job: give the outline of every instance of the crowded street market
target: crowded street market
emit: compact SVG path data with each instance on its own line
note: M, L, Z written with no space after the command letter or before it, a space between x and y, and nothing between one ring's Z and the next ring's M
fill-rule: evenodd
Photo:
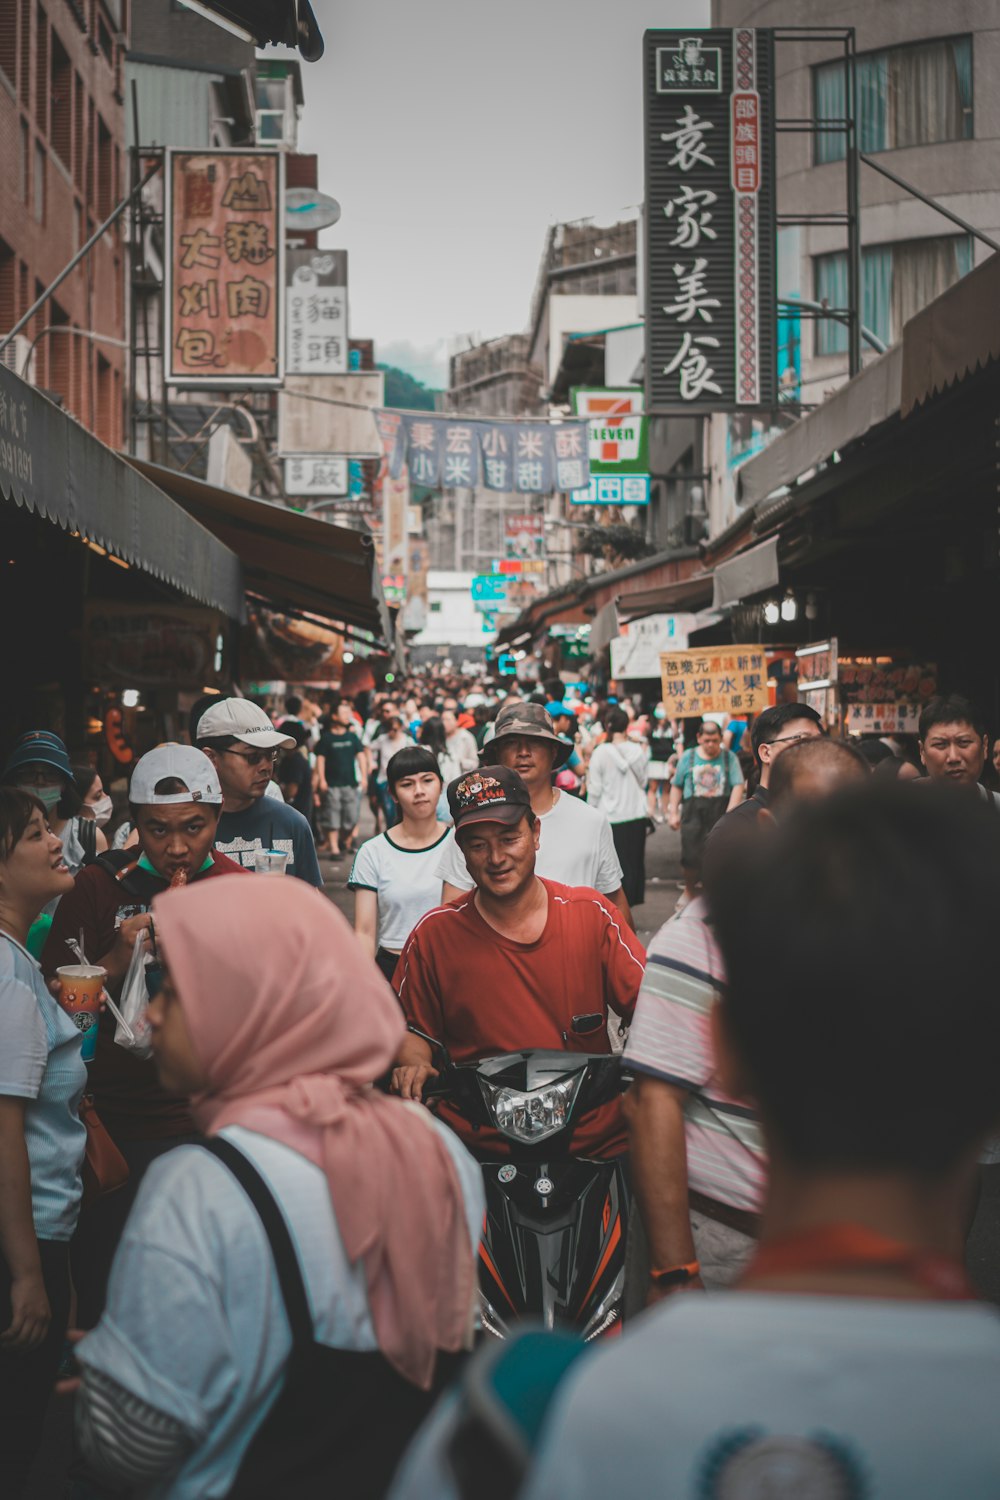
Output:
M946 17L907 0L665 0L658 13L626 0L613 28L593 0L554 0L546 17L513 0L523 123L496 25L457 3L172 0L0 3L0 614L6 641L0 763L0 1495L6 1500L272 1500L342 1493L367 1500L762 1500L995 1500L1000 1493L1000 1007L991 937L1000 907L1000 188L1000 36L990 0L953 0ZM602 83L604 106L540 196L516 186L526 158L570 121L552 74L573 65ZM374 172L420 118L468 181L467 222L450 229L444 195ZM498 182L516 226L496 244Z

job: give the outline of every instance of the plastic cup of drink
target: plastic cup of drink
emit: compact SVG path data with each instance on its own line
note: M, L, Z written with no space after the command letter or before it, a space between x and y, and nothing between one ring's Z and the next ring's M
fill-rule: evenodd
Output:
M82 1036L82 1056L84 1061L91 1061L95 1056L103 989L107 978L107 971L100 966L73 965L57 968L56 975L60 984L59 1003L71 1018Z
M286 875L289 856L286 852L274 849L257 849L255 859L256 872L267 875Z

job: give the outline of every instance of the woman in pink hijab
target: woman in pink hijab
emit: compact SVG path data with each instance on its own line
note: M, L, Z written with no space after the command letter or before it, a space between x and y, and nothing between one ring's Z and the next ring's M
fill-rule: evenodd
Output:
M471 1339L475 1295L475 1259L483 1208L480 1169L451 1134L420 1109L369 1087L395 1057L404 1025L395 997L339 913L325 897L296 880L230 877L158 897L152 910L165 977L150 1007L155 1060L164 1086L187 1095L208 1143L177 1149L156 1161L143 1183L113 1267L105 1316L77 1350L84 1375L76 1412L83 1453L100 1476L179 1500L343 1492L362 1497L383 1494L401 1450Z

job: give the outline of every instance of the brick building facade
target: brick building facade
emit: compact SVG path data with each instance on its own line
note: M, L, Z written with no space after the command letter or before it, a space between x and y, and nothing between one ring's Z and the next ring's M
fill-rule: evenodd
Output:
M0 335L7 332L123 197L127 173L124 146L123 60L128 30L128 0L0 0ZM34 342L33 379L109 445L121 447L124 379L126 228L124 215L57 291L24 332ZM105 336L100 340L63 330L75 329Z

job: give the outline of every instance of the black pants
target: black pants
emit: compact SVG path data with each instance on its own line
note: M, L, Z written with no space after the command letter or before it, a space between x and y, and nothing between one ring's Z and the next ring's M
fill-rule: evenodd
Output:
M39 1241L39 1251L44 1282L51 1312L49 1331L41 1345L25 1354L0 1351L0 1488L6 1500L16 1500L22 1491L41 1441L43 1422L61 1358L69 1316L70 1297L69 1248L68 1243ZM0 1256L0 1328L7 1329L11 1320L11 1279L6 1262Z
M700 878L705 847L708 837L715 825L727 810L728 796L708 798L691 797L683 802L681 812L681 864L686 876Z
M375 959L377 965L389 983L392 984L393 977L400 955L384 948L379 946Z
M116 1250L145 1171L157 1157L178 1146L199 1141L199 1135L131 1142L117 1137L115 1143L127 1161L130 1175L126 1184L115 1192L97 1199L82 1210L76 1233L72 1242L72 1272L78 1300L77 1325L87 1330L96 1326L105 1304L109 1274Z
M631 907L643 904L645 897L645 860L647 829L647 817L611 824L614 845L623 870L622 885L625 896Z

